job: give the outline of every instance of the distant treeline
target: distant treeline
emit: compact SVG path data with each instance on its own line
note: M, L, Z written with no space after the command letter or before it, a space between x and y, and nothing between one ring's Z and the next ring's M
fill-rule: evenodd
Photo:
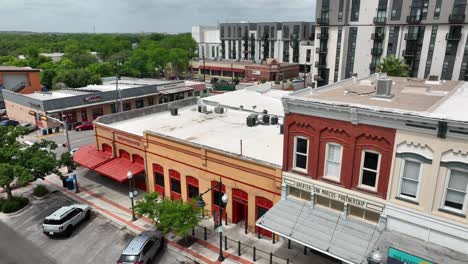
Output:
M157 77L163 74L177 76L187 70L189 58L193 57L197 46L189 33L174 35L156 33L152 34L44 34L34 33L28 34L0 33L0 65L39 67L42 71L42 84L50 89L58 88L62 85L72 88L100 83L101 77L120 75L134 77ZM53 63L51 58L40 56L39 53L65 53L60 62ZM97 55L90 53L97 51ZM20 54L26 58L19 58Z

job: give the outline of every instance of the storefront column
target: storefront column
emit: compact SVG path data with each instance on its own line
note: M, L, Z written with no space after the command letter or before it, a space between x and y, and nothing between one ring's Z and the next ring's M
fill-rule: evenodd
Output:
M381 232L382 231L386 229L387 218L386 215L382 214L381 214L379 219L378 228Z
M286 200L287 194L287 185L284 181L281 186L281 200Z
M346 201L344 204L344 212L343 210L344 214L344 220L347 220L348 218L348 205Z
M315 208L315 203L316 195L314 191L312 189L311 194L311 208Z

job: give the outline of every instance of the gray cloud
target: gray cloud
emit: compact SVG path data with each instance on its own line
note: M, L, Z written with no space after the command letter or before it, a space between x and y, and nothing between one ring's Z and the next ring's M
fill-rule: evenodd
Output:
M2 21L0 25L0 31L14 31L61 32L92 32L94 25L97 32L189 32L192 25L214 25L219 22L255 21L313 21L315 14L315 0L218 0L200 0L196 1L180 0L48 0L0 0L0 5L2 12Z

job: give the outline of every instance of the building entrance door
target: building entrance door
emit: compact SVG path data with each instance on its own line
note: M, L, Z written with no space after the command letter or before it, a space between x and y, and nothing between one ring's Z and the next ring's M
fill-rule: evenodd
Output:
M247 223L248 215L248 194L245 192L241 190L237 189L233 189L233 203L232 201L233 209L233 215L232 219L233 223L238 223L242 221L246 221Z

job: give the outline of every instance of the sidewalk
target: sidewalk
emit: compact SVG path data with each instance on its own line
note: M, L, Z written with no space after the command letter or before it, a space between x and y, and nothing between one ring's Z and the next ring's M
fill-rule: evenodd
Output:
M116 182L79 166L78 175L79 188L81 192L77 194L62 187L62 181L56 176L49 176L43 182L51 187L58 190L78 202L87 204L93 207L94 211L110 219L125 228L135 233L154 228L150 220L144 217L131 222L131 214L130 201L128 197L128 186ZM282 259L274 257L272 263L286 264L289 257L289 263L299 264L306 263L322 264L337 263L324 257L310 253L304 256L304 248L292 242L292 249L287 249L288 241L281 240L273 244L270 239L258 239L256 234L245 234L243 225L229 224L224 227L223 235L228 236L227 251L224 250L224 240L223 244L223 250L226 264L237 263L248 264L253 263L253 245L257 250L255 263L270 263L270 252ZM195 236L198 240L188 248L182 246L176 243L177 238L169 233L168 237L168 246L196 262L209 264L218 263L219 249L219 234L213 229L214 223L212 217L201 220L200 227L196 229ZM237 240L242 243L241 256L237 256L238 252ZM207 227L207 241L204 240L203 226ZM140 192L135 200L137 200L145 194Z

